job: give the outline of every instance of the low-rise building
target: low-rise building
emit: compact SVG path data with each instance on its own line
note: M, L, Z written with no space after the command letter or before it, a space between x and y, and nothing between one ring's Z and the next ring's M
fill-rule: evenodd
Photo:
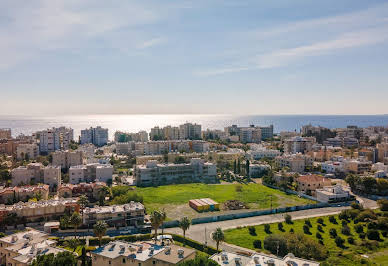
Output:
M130 226L137 227L143 225L144 223L145 210L144 205L138 202L133 202L125 204L121 205L101 206L96 206L92 208L86 207L83 212L83 224L88 225L92 225L99 221L105 221L109 226L124 227Z
M293 254L289 253L284 258L273 256L275 255L270 255L262 253L257 253L250 255L240 254L229 252L224 252L213 255L209 258L216 262L220 265L237 266L253 266L257 265L278 266L299 266L297 265L306 266L318 266L321 265L317 262L300 258L295 257Z
M134 170L134 175L136 182L138 186L148 186L158 184L166 184L176 182L213 182L216 178L216 165L212 163L208 163L201 159L197 158L192 158L189 164L160 164L156 161L148 161L146 165L137 165Z
M1 265L14 266L21 266L30 265L37 256L42 255L56 254L67 251L67 250L60 248L55 247L57 241L51 240L49 235L45 233L31 228L28 228L24 231L16 233L0 238L0 261Z
M77 184L85 182L104 182L106 183L112 180L113 170L113 166L109 164L104 164L94 163L92 164L73 166L69 168L69 183L73 184Z
M367 160L364 158L361 157L357 159L344 160L343 162L345 171L347 172L359 174L362 174L370 171L372 166L372 162Z
M310 156L301 154L286 154L277 157L276 156L275 161L279 168L287 168L292 172L302 173L304 172L306 167L311 167L313 163L313 159Z
M249 167L249 176L252 178L257 178L261 177L265 174L271 169L270 165L266 164L250 164Z
M102 188L107 186L106 183L102 182L95 182L91 183L69 184L62 184L58 189L58 196L62 198L77 197L82 195L86 195L89 199L93 199L95 200L99 199L99 194Z
M61 182L61 170L59 167L49 166L44 167L41 163L31 163L26 166L22 166L15 168L11 170L12 181L12 185L15 186L34 184L42 183L50 185L50 187L58 187Z
M301 191L305 193L314 193L316 189L320 189L326 186L330 186L331 184L331 180L322 176L313 174L309 175L307 175L299 176L296 181L298 187L298 191Z
M196 254L195 250L190 248L178 246L173 244L164 246L159 245L149 242L141 242L131 243L120 241L113 241L91 252L92 256L92 264L98 266L120 265L139 266L150 266L154 265L169 266L176 265L184 261L194 259Z
M21 144L17 145L16 152L16 156L18 160L31 159L36 159L39 154L39 147L37 144L33 143L32 144L26 143L28 144Z
M346 201L352 198L349 191L345 190L340 185L337 185L333 186L326 186L320 189L316 189L316 197L318 201L323 202L329 202L329 203L333 202L337 202Z
M1 189L0 190L0 204L12 204L21 201L27 201L30 199L39 195L41 199L47 200L49 195L49 186L47 185L37 185L35 186L30 186L12 187L8 187Z
M43 168L43 183L49 185L52 189L53 187L58 188L59 185L60 187L61 181L61 168L58 166L48 166Z
M342 162L334 161L327 161L322 163L321 162L321 167L322 171L326 171L324 172L330 174L335 174L341 172L345 172L344 167Z
M270 159L276 158L276 157L281 155L281 153L279 150L269 149L268 149L264 147L259 147L261 148L255 148L257 149L247 151L247 157L253 160L259 160L265 158L272 158Z
M63 169L67 169L72 166L81 165L83 164L83 152L81 151L73 151L67 150L65 151L57 151L53 153L52 154L52 165L56 166L60 166Z

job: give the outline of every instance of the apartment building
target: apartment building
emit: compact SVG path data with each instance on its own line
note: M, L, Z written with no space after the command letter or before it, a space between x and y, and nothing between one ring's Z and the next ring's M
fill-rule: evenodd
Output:
M60 167L50 166L45 167L40 163L31 163L26 166L22 166L15 168L11 170L12 181L12 185L15 186L21 185L42 183L50 185L50 187L59 186L61 182L61 171Z
M131 141L138 142L144 142L148 141L148 133L145 131L140 131L136 133L129 133L118 131L116 131L114 137L114 141L117 142L127 142Z
M40 231L28 227L25 231L19 232L0 238L0 261L1 265L12 266L25 266L30 265L37 256L42 255L56 254L67 251L67 250L60 248L55 247L57 243L54 240L50 239L50 235Z
M113 166L109 164L92 163L92 164L73 166L69 168L69 183L73 184L77 184L85 182L95 182L95 181L108 183L107 182L112 179L113 171Z
M15 155L17 150L18 145L23 144L29 144L30 142L26 140L18 139L0 139L0 154L5 154L11 156Z
M54 219L58 219L66 213L71 213L80 209L77 198L69 198L65 199L61 198L62 199L56 199L42 200L35 202L31 201L27 202L19 202L12 205L0 205L0 212L2 215L0 218L4 218L7 214L12 213L16 214L19 217L23 217L29 222L33 222L45 219L49 220Z
M331 186L331 180L322 176L313 174L309 175L307 175L299 176L296 181L298 187L298 191L301 191L305 193L315 193L316 188L317 189L322 189L322 188L327 186Z
M134 169L134 175L136 182L138 186L148 186L158 184L167 184L177 182L183 182L187 183L192 182L213 182L216 178L216 165L212 163L207 163L203 160L198 158L194 158L187 164L160 164L156 161L149 161L144 165L137 165Z
M261 265L274 266L299 266L297 265L306 266L319 266L321 263L296 257L290 253L283 258L274 256L275 255L270 255L262 253L255 253L251 255L240 254L229 252L224 251L224 252L212 255L210 258L211 259L220 265L239 266L252 266L256 265L257 266Z
M273 125L267 126L268 127L250 125L249 127L238 127L237 125L234 125L227 127L223 130L231 136L236 135L240 137L240 141L244 143L257 143L261 142L258 139L260 135L260 140L264 140L273 138ZM245 133L241 133L241 131L246 131Z
M102 182L94 182L92 183L68 184L62 184L58 189L58 196L61 198L78 197L82 195L86 195L89 199L93 199L95 200L99 199L99 194L101 190L102 189L107 186L106 183Z
M376 145L377 149L377 152L378 162L381 162L385 164L388 164L388 142L384 142Z
M240 128L239 134L239 138L240 142L245 143L260 143L262 139L261 133L262 135L261 128L256 127L252 126L250 127L244 127Z
M262 175L267 173L271 168L268 164L250 164L249 167L249 176L252 178L257 178L262 177Z
M11 129L9 128L0 128L0 139L10 139L12 138Z
M86 144L90 143L96 145L94 146L100 147L106 145L108 142L108 129L101 128L99 125L98 127L81 130L81 134L80 141L81 144Z
M83 163L83 152L81 151L73 151L67 150L65 151L57 151L53 153L52 154L52 165L61 167L63 169L67 169L71 167L71 166L82 165Z
M144 205L138 202L133 202L121 205L100 206L96 206L92 208L86 207L83 212L83 224L88 225L92 225L99 221L104 221L110 226L115 227L123 227L132 226L137 227L143 225L144 223L145 210Z
M330 174L334 174L342 172L345 172L344 166L342 162L334 161L326 161L321 163L321 169L326 173Z
M33 143L33 144L28 143L24 144L21 144L17 145L16 150L16 154L17 160L32 159L36 159L39 155L39 147L37 144Z
M286 139L283 144L285 154L286 153L294 154L298 153L302 153L303 154L307 152L312 150L313 145L315 142L315 138L313 137L304 137L296 136L289 139Z
M13 187L8 187L0 189L0 204L12 204L21 201L25 202L39 194L41 198L42 199L47 200L49 195L49 186L47 185L37 185L33 186L29 186Z
M250 150L247 151L247 155L249 159L254 160L259 160L265 158L272 158L270 159L276 158L276 157L281 155L281 153L279 150L269 149L268 149L264 147L260 147Z
M40 152L45 154L53 152L57 150L63 149L65 150L69 149L69 145L74 138L74 134L73 129L64 127L54 128L41 131L34 133L33 136L38 140L39 144L39 148Z
M164 246L159 245L149 242L142 242L130 243L117 240L109 243L91 252L92 256L92 264L96 266L104 266L115 265L119 266L123 265L130 266L154 266L152 265L169 266L176 265L185 261L194 259L196 255L196 251L190 248L178 246L173 244Z
M135 142L121 143L116 143L116 151L119 154L130 154L138 156L147 155L157 155L170 153L177 152L184 152L188 153L193 152L200 153L209 152L209 143L205 141L199 140L165 140L163 141L155 141L141 142L133 143Z
M304 172L306 167L311 167L313 164L313 160L310 156L301 154L285 154L277 157L276 156L275 161L279 168L283 168L286 167L292 172L302 173Z
M184 124L179 126L179 138L182 139L187 139L194 140L201 139L201 134L202 130L201 129L201 125L197 124L187 123Z
M367 160L368 159L364 158L360 157L361 158L355 159L344 160L343 163L345 172L349 172L358 174L362 174L366 172L370 172L372 166L372 162Z

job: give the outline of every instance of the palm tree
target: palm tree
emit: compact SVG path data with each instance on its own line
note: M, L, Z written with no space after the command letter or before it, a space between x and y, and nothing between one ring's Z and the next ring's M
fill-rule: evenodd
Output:
M77 232L77 228L82 224L82 219L78 212L74 212L71 216L69 220L69 223L74 227L75 231L74 230L75 236Z
M218 227L212 234L211 236L214 241L216 241L216 244L217 249L218 251L219 247L220 242L224 241L225 239L224 233L220 227Z
M151 223L152 228L155 230L155 243L156 245L157 237L157 232L158 228L162 225L164 220L166 219L166 214L162 211L158 211L156 210L152 212L150 217Z
M110 191L109 187L105 186L101 188L100 189L98 193L99 197L99 204L100 206L104 205L104 201L106 196L109 195L110 195L111 191Z
M184 238L185 238L185 234L186 232L189 228L191 224L191 220L187 217L183 217L179 222L179 227L182 229Z
M98 222L94 225L93 230L94 233L99 240L99 246L101 246L101 240L102 238L106 233L108 226L104 221L96 221Z
M84 212L83 212L86 206L88 205L89 201L87 197L88 196L83 195L82 194L79 198L77 203L79 204L82 212L82 217L83 219Z

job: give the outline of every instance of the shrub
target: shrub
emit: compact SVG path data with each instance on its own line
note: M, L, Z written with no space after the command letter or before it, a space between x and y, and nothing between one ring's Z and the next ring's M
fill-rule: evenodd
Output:
M262 247L262 243L261 240L254 240L253 243L254 248L259 249L263 248Z
M378 241L372 240L374 241L363 240L360 245L361 246L366 248L370 250L375 250L377 249L379 245Z
M378 231L374 229L369 229L366 234L368 239L371 240L380 240L380 236L379 231Z
M287 214L285 214L284 218L286 223L288 224L292 224L292 219L291 215Z
M335 239L335 242L338 247L343 247L343 245L345 242L346 241L339 236L338 235Z
M331 237L334 238L337 236L337 232L335 228L331 228L329 231Z
M346 235L350 235L351 231L349 227L350 226L344 225L341 230L342 234Z
M348 224L349 223L345 220L342 220L341 224L343 225L341 226L344 226Z
M320 243L323 247L324 244L323 239L319 239L318 243L319 241L319 245Z
M382 212L383 211L388 211L388 200L386 199L381 199L377 201L378 204Z
M258 235L256 233L256 230L254 226L250 226L248 227L249 233L250 235L254 236Z
M348 237L348 243L350 244L354 244L355 242L354 238L352 237Z
M379 217L377 222L378 228L378 229L386 231L388 231L388 218L386 217Z
M285 256L288 252L287 243L287 239L286 235L274 234L276 235L271 235L266 237L264 241L264 248L270 251L271 253L276 254L279 256Z
M377 219L377 218L376 214L371 210L369 209L361 211L358 215L357 214L356 220L360 222L364 222L368 220L373 220Z
M316 234L316 238L321 239L322 239L322 235L318 232Z
M311 222L308 218L306 221L305 219L305 225L306 225L311 228L312 226Z
M353 209L362 210L363 209L362 205L356 202L353 202L351 205L351 206Z
M354 231L355 229L356 233L362 233L363 231L363 226L360 224L358 224L354 226Z
M292 227L289 231L290 233L294 233L294 229Z
M320 232L324 232L321 224L318 224L317 226L317 230Z
M370 229L377 229L378 228L378 224L376 222L370 221L372 222L367 223L367 228Z
M264 231L268 234L270 234L271 233L270 229L270 225L269 224L265 224L264 227Z
M305 234L311 234L310 229L310 227L309 226L305 224L303 227L303 230Z
M204 246L203 244L188 238L186 237L185 239L183 236L174 234L171 234L174 241L179 242L192 248L206 253L210 255L212 255L219 252L215 248L208 246Z
M360 239L365 239L366 235L365 233L360 233L359 235Z
M334 224L337 224L337 220L336 220L335 216L329 216L329 221Z
M282 222L279 222L278 225L278 230L283 231L284 231L283 225Z
M324 224L324 222L323 218L318 218L317 220L317 224L318 223L322 225Z

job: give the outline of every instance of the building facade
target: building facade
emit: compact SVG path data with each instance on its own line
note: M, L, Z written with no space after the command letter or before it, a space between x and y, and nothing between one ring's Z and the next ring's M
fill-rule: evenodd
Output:
M80 141L81 144L86 144L91 143L99 147L106 145L108 142L108 129L101 128L99 125L98 127L81 130L81 134Z

